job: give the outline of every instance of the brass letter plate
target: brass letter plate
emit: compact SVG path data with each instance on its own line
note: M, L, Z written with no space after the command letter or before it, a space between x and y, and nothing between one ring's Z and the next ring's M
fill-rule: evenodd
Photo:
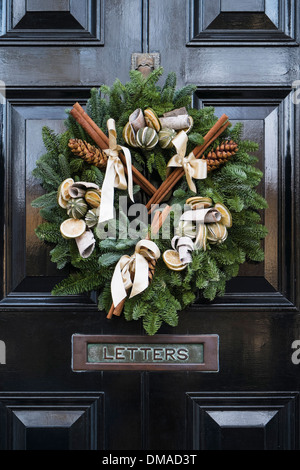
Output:
M219 372L219 335L190 335L186 336L158 335L152 337L142 336L79 335L72 336L72 370L76 372L86 371L119 370L164 371L196 371Z

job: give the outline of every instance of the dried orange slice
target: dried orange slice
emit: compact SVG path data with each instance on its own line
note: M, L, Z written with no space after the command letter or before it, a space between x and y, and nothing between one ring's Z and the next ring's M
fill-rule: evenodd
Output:
M74 180L71 178L67 178L69 179L64 180L59 187L58 192L58 197L61 196L61 198L62 198L67 201L70 199L69 188L74 184Z
M225 205L221 204L222 203L218 203L215 205L215 209L219 211L221 213L222 219L221 217L221 222L224 226L228 228L232 227L232 216L230 212Z
M70 218L66 220L61 224L60 229L62 236L66 239L74 239L81 236L85 232L86 228L86 222L82 219L78 219Z
M204 197L196 196L195 197L189 198L186 202L186 204L190 205L192 208L193 209L199 209L203 208L203 209L212 207L213 203L212 199L208 197Z
M131 124L128 122L125 126L123 130L123 137L126 143L131 146L133 147L137 147L136 141L135 139L135 135Z
M58 193L57 200L58 203L60 207L64 208L62 209L67 209L68 201L64 199L60 193Z
M185 269L187 265L182 263L180 259L179 254L177 251L173 250L168 250L163 253L163 259L168 268L174 271L181 271Z
M159 119L156 113L152 108L149 108L144 111L144 116L146 124L146 126L147 126L156 130L156 132L159 132L161 128L161 124Z

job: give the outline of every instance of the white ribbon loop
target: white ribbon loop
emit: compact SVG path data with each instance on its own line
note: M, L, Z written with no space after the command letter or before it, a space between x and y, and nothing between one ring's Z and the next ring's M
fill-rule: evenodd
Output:
M186 151L187 147L188 139L187 135L185 131L180 131L177 135L172 141L176 149L177 154L172 157L168 163L168 168L175 167L183 167L189 187L194 193L198 193L193 179L207 179L207 164L206 160L196 159L194 154L192 151L186 158Z
M178 251L181 262L185 264L188 264L192 262L192 258L191 254L194 250L194 244L192 240L188 237L182 237L176 236L172 239L171 244L174 250Z
M132 168L131 155L128 148L117 145L117 135L115 126L115 122L113 119L109 119L107 124L109 135L109 149L103 150L109 158L108 159L105 177L102 187L101 194L101 199L99 219L99 223L108 221L114 218L114 187L125 191L128 186L128 193L130 198L134 203L133 192L133 185ZM128 180L128 185L127 183L125 175L124 167L119 157L119 151L123 151L126 161Z
M114 307L118 306L120 302L125 299L130 288L131 288L130 298L135 296L146 290L149 285L149 266L148 261L153 259L157 260L160 256L160 251L156 244L149 240L142 240L136 245L135 252L131 257L126 255L122 256L115 268L111 283L111 291Z
M180 221L193 221L201 223L211 223L218 222L220 221L222 216L221 215L219 211L213 208L206 208L208 209L203 209L189 210L185 212L184 213L180 218Z

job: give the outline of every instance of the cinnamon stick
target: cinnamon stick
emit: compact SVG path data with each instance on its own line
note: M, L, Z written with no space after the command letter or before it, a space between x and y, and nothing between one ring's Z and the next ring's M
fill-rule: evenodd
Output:
M70 113L73 117L83 128L90 136L99 147L103 150L108 148L109 144L109 139L105 134L88 115L80 105L79 103L75 103ZM156 188L132 165L132 169L133 179L135 184L139 185L144 192L150 196L151 196L156 192ZM124 166L124 167L127 174L126 160L125 156L120 152L119 156Z
M107 148L108 148L108 143L106 144L100 134L96 132L93 128L88 122L83 115L83 114L79 113L77 109L73 108L70 112L70 113L77 122L90 136L99 147L103 150Z
M85 121L90 125L103 141L106 149L107 148L108 148L109 143L109 139L108 137L97 125L90 117L78 102L76 102L73 106L73 107L77 112L81 114Z
M180 168L173 171L169 176L162 184L149 201L146 206L150 214L152 213L155 207L150 207L155 204L159 204L168 194L173 187L177 184L184 174L184 170ZM198 159L211 144L215 140L223 133L230 124L226 115L223 115L207 134L204 139L204 143L193 150L194 156Z
M151 225L151 229L146 238L148 241L151 237L151 235L157 234L168 216L171 210L171 206L166 206L162 212L158 211L155 214ZM126 300L126 298L121 301L118 306L114 307L113 303L107 315L107 319L111 319L114 316L120 316L123 310L124 305ZM150 282L153 278L156 264L156 260L149 260L149 276Z
M213 142L216 138L215 136L224 125L226 124L226 126L224 130L229 126L228 115L227 117L224 113L221 117L209 131L204 138L204 143L194 148L193 152L195 156L200 152L202 151L209 141Z

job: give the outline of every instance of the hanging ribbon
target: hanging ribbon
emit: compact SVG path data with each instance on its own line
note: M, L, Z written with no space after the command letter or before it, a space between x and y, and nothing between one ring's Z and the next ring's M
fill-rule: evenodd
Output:
M198 193L193 179L207 179L207 164L206 160L196 159L194 154L192 151L186 158L186 152L188 140L188 137L185 131L180 131L177 135L172 141L176 149L177 154L172 157L168 163L168 168L173 167L181 167L184 169L188 185L191 190L195 193Z
M109 136L109 149L103 150L109 158L108 159L105 177L102 187L101 194L101 199L99 219L99 223L108 221L114 218L114 187L123 190L128 189L129 198L134 202L133 195L133 183L132 172L131 155L128 148L117 145L117 135L115 126L115 122L113 119L109 119L107 125ZM126 161L128 180L128 186L126 180L124 167L119 157L119 151L123 151Z
M182 237L176 236L172 239L171 244L173 249L177 251L178 251L181 262L185 264L188 264L192 262L192 258L191 254L194 250L195 249L193 241L188 237Z
M115 268L111 283L111 291L114 307L118 306L127 296L127 291L131 288L130 298L135 296L146 290L149 285L149 267L148 260L157 260L160 256L160 251L156 244L149 240L142 240L136 244L135 253L131 256L126 255L122 256Z

